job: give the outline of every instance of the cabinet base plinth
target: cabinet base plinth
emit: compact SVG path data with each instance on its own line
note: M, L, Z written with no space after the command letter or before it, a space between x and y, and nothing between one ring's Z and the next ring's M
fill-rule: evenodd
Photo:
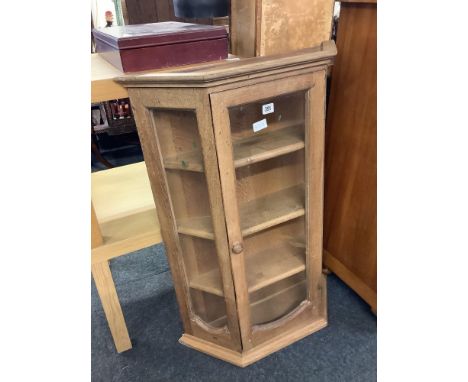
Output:
M192 348L240 367L245 367L305 337L327 326L327 319L320 319L311 324L296 330L292 331L261 344L257 346L253 349L243 353L239 353L188 334L183 334L179 341L182 344L190 348Z

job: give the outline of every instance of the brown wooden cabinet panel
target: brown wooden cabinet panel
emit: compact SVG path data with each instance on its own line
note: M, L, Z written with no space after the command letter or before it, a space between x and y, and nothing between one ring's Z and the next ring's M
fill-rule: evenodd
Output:
M377 183L376 164L377 136L376 83L377 77L376 4L353 2L342 2L337 37L338 56L332 73L330 99L327 117L326 142L325 195L324 247L326 251L324 259L326 265L349 285L376 311L377 297L377 262L376 223Z
M231 52L242 57L262 56L283 53L316 46L322 42L330 39L332 26L334 0L231 0L231 16L230 20L231 40Z

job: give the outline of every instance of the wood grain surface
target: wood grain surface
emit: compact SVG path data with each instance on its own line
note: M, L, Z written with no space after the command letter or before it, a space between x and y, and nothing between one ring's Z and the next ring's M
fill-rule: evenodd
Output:
M125 321L119 300L117 294L108 262L103 262L92 265L92 274L109 326L117 352L122 352L131 349L132 346L126 326Z
M127 98L128 94L127 90L119 84L113 81L114 78L122 75L123 73L116 68L101 57L99 54L91 54L91 102L93 103L102 102L114 99Z
M231 0L231 53L244 57L263 56L294 51L318 45L322 42L330 39L331 34L334 4L334 0Z
M257 19L260 23L260 31L256 46L256 56L262 56L288 52L319 45L322 42L330 39L332 26L334 4L334 0L262 0L261 3L260 13Z
M337 39L338 55L332 74L330 99L328 112L326 144L326 172L325 195L324 246L327 252L324 258L326 266L340 277L375 309L377 300L376 247L377 190L376 157L377 132L376 85L377 66L376 17L377 5L352 3L342 3Z
M333 42L327 42L316 48L273 57L262 57L223 63L122 77L118 81L128 88L141 141L166 248L184 328L183 343L241 366L251 363L326 325L326 281L322 273L323 144L326 68L332 63L336 50ZM277 114L267 116L270 130L256 135L252 126L263 111L263 102L274 102ZM304 248L290 245L302 235Z

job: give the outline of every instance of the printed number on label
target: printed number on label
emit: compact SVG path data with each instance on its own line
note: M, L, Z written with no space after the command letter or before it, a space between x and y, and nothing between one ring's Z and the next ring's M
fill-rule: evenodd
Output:
M274 112L274 103L270 103L268 104L262 105L262 111L263 115L269 114Z

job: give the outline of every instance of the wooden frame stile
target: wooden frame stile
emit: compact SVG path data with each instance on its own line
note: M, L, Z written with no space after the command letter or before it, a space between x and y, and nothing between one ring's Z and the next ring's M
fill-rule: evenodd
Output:
M313 86L306 94L307 99L306 106L306 117L311 127L305 131L306 159L306 183L307 187L306 196L306 241L307 245L306 268L310 282L308 291L309 301L319 302L319 305L313 304L314 315L323 316L327 320L326 300L322 297L326 294L326 276L322 274L323 228L324 170L325 113L326 104L325 100L326 86L326 69L313 73Z
M255 38L254 42L255 48L255 56L262 56L264 41L262 41L262 35L265 23L262 23L262 10L263 2L257 0L254 8L255 16L255 25L251 26L255 29Z
M221 127L215 131L215 143L218 154L219 166L225 171L220 171L220 178L223 200L225 208L225 214L228 240L230 249L228 253L231 254L231 264L233 271L233 279L234 279L240 330L242 345L243 349L248 350L252 348L252 341L250 331L251 326L250 317L248 289L245 274L246 274L242 240L242 235L240 229L240 221L235 190L235 170L233 160L231 136L228 111L225 98L226 94L222 93L216 93L210 95L213 112L213 125Z
M231 52L235 55L247 57L253 57L255 54L257 33L255 27L257 20L257 14L254 7L250 6L251 0L238 0L234 1L231 1L230 18L230 31L231 39L230 37Z
M209 194L216 248L220 267L223 288L226 305L229 332L235 344L234 350L241 351L240 332L236 306L236 299L233 284L229 254L228 244L226 240L226 227L224 219L224 212L220 182L220 177L218 167L218 158L216 153L214 133L212 127L212 117L209 96L206 89L197 89L200 96L200 103L201 107L197 110L197 119L199 131L203 149L204 167L208 184L208 190Z
M171 89L170 94L163 88L158 90L160 96L155 98L150 89L129 89L129 96L138 97L140 101L136 107L132 105L134 113L142 143L142 147L157 208L159 220L161 224L161 233L167 249L167 254L174 280L174 284L180 311L183 318L185 334L199 337L239 351L241 350L240 337L236 311L236 304L233 287L231 271L229 262L224 219L219 181L218 165L211 122L211 114L208 96L205 89L194 89L190 88L178 89ZM209 200L212 214L215 242L222 278L227 315L227 327L219 328L212 327L206 323L195 314L189 297L188 280L183 263L178 231L172 207L170 193L167 186L167 180L157 134L151 118L152 109L158 108L165 109L193 109L196 112L197 122L203 149L204 166L208 188ZM149 129L154 135L151 139L146 136ZM158 143L156 147L150 144L150 140ZM194 99L199 107L193 108ZM151 177L151 172L157 175ZM157 182L152 180L158 178ZM146 128L151 125L151 129Z

